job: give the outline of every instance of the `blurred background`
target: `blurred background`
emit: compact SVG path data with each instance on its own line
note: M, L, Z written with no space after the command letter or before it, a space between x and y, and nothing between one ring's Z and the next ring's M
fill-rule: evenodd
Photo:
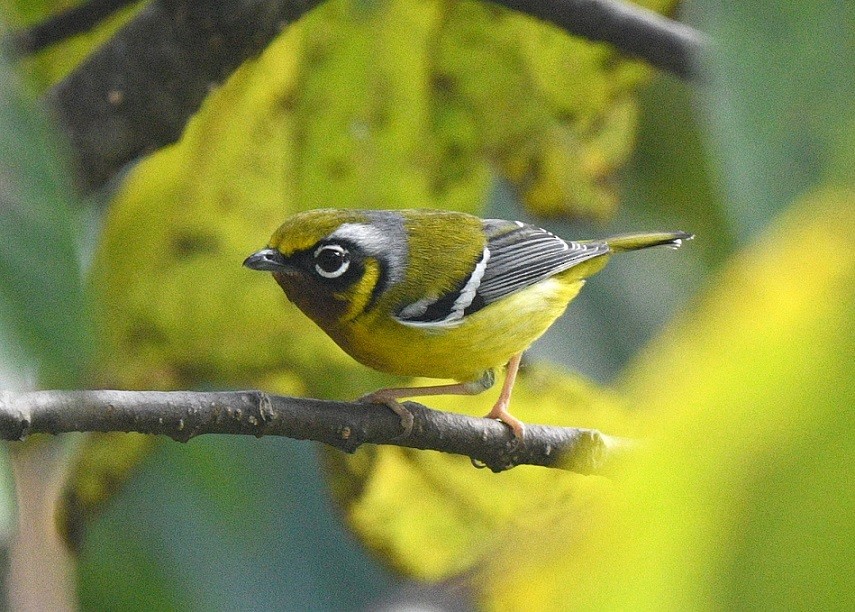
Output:
M536 223L566 238L594 238L624 231L682 229L698 236L678 251L657 249L613 259L528 354L514 413L526 421L585 427L657 441L650 452L611 480L521 466L499 476L474 470L466 458L366 447L351 457L295 440L203 436L185 445L134 436L74 437L5 445L0 462L0 535L10 570L4 584L12 603L28 600L21 567L57 586L56 601L86 609L311 610L392 609L405 603L430 609L852 609L855 491L852 478L855 330L855 4L830 0L643 2L699 28L715 40L699 81L691 84L520 15L475 1L331 0L313 10L211 92L179 141L140 160L95 193L76 196L61 139L37 101L146 4L131 5L92 30L28 58L0 63L0 388L215 389L249 388L326 398L353 398L393 380L356 365L290 307L273 282L239 266L291 212L316 207L442 207ZM0 23L7 31L36 23L73 2L0 0ZM19 517L35 532L57 526L72 554L10 549ZM484 397L427 404L481 415L493 400Z

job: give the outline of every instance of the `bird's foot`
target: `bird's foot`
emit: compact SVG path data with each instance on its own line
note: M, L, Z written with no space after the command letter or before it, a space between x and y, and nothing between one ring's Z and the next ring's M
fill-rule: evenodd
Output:
M364 403L383 404L399 416L401 426L403 430L395 439L403 439L409 437L412 431L414 423L414 417L411 411L398 401L396 395L388 392L389 390L383 389L364 395L358 399L359 402Z
M524 444L525 431L525 427L524 423L509 413L507 407L507 403L500 400L484 418L488 418L498 420L508 427L511 431L514 439L510 442L512 451Z

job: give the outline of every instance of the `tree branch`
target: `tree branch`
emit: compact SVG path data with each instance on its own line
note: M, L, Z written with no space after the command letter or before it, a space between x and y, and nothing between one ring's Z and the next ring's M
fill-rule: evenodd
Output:
M521 464L555 467L585 474L599 473L633 446L628 441L606 436L595 430L527 425L524 444L514 445L507 427L497 421L433 410L411 401L405 404L415 417L412 433L402 440L399 417L383 405L326 401L270 395L256 391L218 392L189 392L115 391L76 391L0 392L0 439L20 440L37 433L57 434L71 432L130 432L163 435L184 443L201 434L270 435L322 442L352 454L362 443L385 444L464 455L496 472Z
M82 188L87 191L102 186L126 164L141 155L176 141L191 115L197 111L212 85L220 83L245 60L259 53L285 27L318 4L322 0L253 0L213 2L206 0L153 0L127 25L47 94L47 101L55 111L73 148ZM698 77L697 62L707 43L703 35L689 27L632 4L615 0L492 0L496 3L539 18L578 36L615 45L620 50L685 78Z
M31 27L14 32L10 37L10 45L15 54L28 55L33 54L51 45L89 30L117 11L137 1L138 0L89 0L85 2L68 8Z
M143 154L175 142L212 87L226 79L243 61L260 53L282 29L318 4L321 0L248 0L228 2L211 2L207 0L153 0L109 41L96 50L76 69L47 93L46 101L57 117L72 147L81 187L88 191L103 185L126 164Z
M609 43L628 55L642 59L654 66L673 73L685 79L697 79L700 75L700 60L710 41L701 33L691 27L635 4L619 0L490 0L490 1L553 24L570 34L594 41Z

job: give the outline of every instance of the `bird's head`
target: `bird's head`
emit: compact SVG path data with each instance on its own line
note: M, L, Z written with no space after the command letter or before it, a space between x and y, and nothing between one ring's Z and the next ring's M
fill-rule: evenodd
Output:
M244 266L254 270L271 272L290 300L324 329L349 320L370 308L389 285L400 280L405 265L407 242L402 220L392 212L320 209L299 213L287 219L272 236L267 247L252 254L244 262Z

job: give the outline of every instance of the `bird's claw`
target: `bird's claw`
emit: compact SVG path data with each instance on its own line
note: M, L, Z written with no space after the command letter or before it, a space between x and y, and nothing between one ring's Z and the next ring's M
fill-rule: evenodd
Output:
M371 393L364 395L358 399L359 402L364 403L383 404L399 416L401 426L403 430L402 433L392 439L404 439L410 436L414 425L414 417L411 411L393 397L386 396L381 391Z
M514 422L508 422L498 417L497 420L510 429L512 436L508 443L508 453L512 453L525 445L525 427L523 423L515 419Z
M509 442L509 452L515 452L520 446L524 445L525 431L525 427L524 423L509 413L505 407L498 404L484 417L487 418L497 420L510 429L512 434L512 438Z

